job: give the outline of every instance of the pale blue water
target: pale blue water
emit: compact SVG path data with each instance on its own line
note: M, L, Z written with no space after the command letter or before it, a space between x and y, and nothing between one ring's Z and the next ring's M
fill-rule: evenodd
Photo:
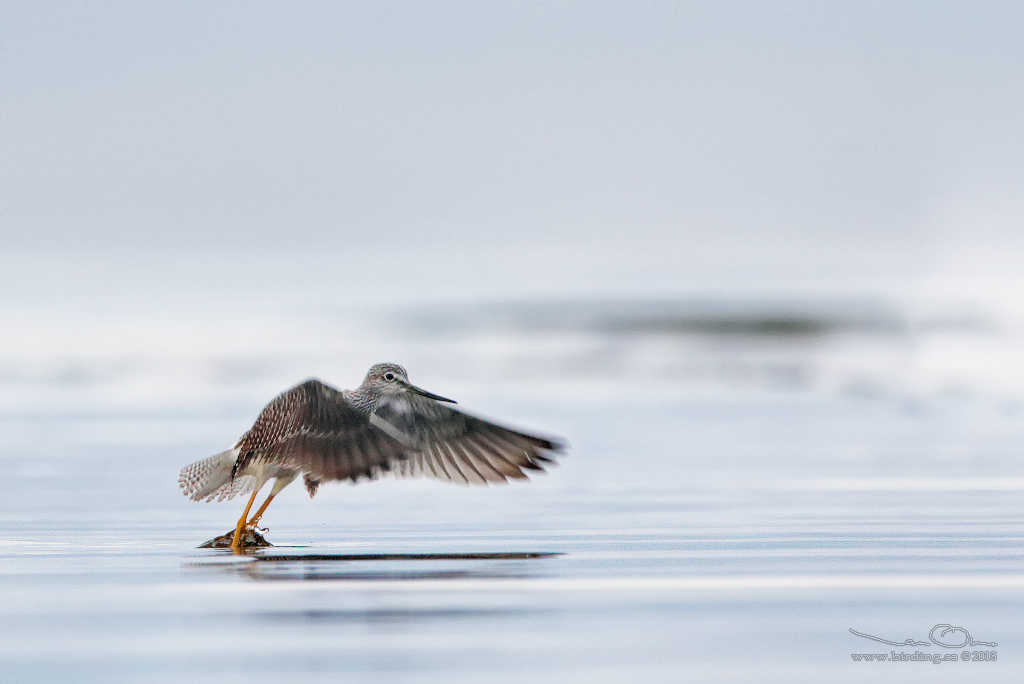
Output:
M567 431L575 446L563 466L525 486L467 489L420 481L328 487L311 503L299 488L289 489L265 520L278 554L550 552L562 555L518 560L252 561L194 547L229 528L241 504L194 505L175 493L175 469L203 451L191 435L228 429L246 416L226 416L210 426L199 416L164 418L159 433L180 435L171 446L144 440L84 444L74 436L87 422L8 418L4 434L20 434L20 446L5 443L0 574L0 663L5 681L248 681L257 676L289 681L492 681L681 681L920 681L930 680L1012 681L1018 676L1024 636L1024 481L1016 454L1024 439L1018 416L953 400L914 408L876 399L764 398L639 404L506 403L504 412ZM850 634L850 628L894 641L921 640L940 622L966 628L976 640L998 642L997 662L852 662L851 654L900 651ZM128 433L144 436L156 420L123 418ZM902 652L961 652L932 645Z
M5 338L0 393L0 680L5 681L510 681L1017 681L1024 647L1024 409L1019 397L977 371L959 385L936 359L937 335L958 337L954 348L1012 350L1014 337L993 340L966 324L925 335L882 306L837 304L781 310L770 303L631 305L420 308L377 319L299 317L301 334L231 339L173 334L218 328L183 314L145 326L108 312L113 328L81 322L74 340ZM459 399L470 410L569 438L571 449L561 466L527 484L475 489L418 481L326 486L311 502L299 486L287 489L264 517L274 553L292 560L258 561L195 548L231 527L243 503L193 504L177 493L180 466L219 450L239 436L271 395L313 372L342 386L357 383L364 364L385 359L406 362L415 383ZM852 654L959 654L996 652L996 661L854 661ZM999 646L952 650L928 641L929 630L944 623ZM453 554L443 559L303 560L301 555ZM900 643L910 638L930 646L892 646L853 635L850 629ZM482 559L457 554L543 554L537 557Z

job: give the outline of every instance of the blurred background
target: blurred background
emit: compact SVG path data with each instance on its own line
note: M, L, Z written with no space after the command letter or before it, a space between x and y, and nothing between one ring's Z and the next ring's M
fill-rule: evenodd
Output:
M1018 3L899 3L587 3L130 4L124 3L15 3L2 8L3 110L0 401L6 410L185 406L271 392L314 372L343 385L355 384L371 362L394 356L418 377L490 387L496 382L597 383L639 395L658 387L928 394L950 392L1017 398L1024 387L1024 369L1015 348L1024 314L1022 71Z
M627 561L600 567L612 573L647 567L641 552L714 530L736 553L725 573L763 570L765 559L736 540L799 538L800 574L821 571L824 552L883 529L899 550L922 538L928 550L861 568L868 573L1019 570L1019 505L1024 486L1024 229L1024 6L1016 2L346 3L193 3L35 2L0 6L0 457L8 476L0 486L0 541L13 553L8 575L38 578L69 559L119 549L118 568L159 547L173 569L195 544L226 530L240 507L191 505L174 489L178 467L230 446L272 396L309 376L353 388L374 361L402 362L415 383L484 414L568 438L573 448L563 467L530 487L455 493L432 482L325 488L312 504L294 487L270 510L278 539L432 549L459 540L500 549L517 535L547 550L602 554L616 529ZM21 645L0 653L25 678L37 647L62 629L40 617ZM985 539L949 565L939 551L961 524ZM678 673L675 646L654 639L644 662L664 676ZM110 619L111 661L127 650L156 658ZM791 629L850 635L820 613ZM659 567L662 574L724 571L705 560ZM769 629L738 607L731 634ZM405 674L445 670L409 655ZM618 631L623 623L609 613L587 619ZM670 610L656 613L675 633L685 628ZM742 667L778 666L767 651ZM559 634L588 635L574 616ZM570 578L595 571L569 565L554 574ZM462 675L482 664L453 658ZM38 614L28 589L23 615ZM883 601L871 616L893 620Z

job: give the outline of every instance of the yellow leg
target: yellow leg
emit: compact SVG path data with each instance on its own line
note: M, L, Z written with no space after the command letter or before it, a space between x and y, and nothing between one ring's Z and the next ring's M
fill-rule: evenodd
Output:
M276 495L276 492L272 492L250 520L246 524L246 528L253 528L260 520L264 512Z
M246 521L250 510L258 493L258 490L254 490L242 515L237 524L231 547L235 554L242 554L241 540L242 534L246 526Z

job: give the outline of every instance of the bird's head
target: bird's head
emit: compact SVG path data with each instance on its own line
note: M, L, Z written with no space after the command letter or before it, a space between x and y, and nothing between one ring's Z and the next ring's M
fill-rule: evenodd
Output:
M359 389L360 391L373 396L381 400L403 393L411 392L437 401L455 403L455 401L429 392L413 385L409 382L406 370L400 365L389 363L379 363L371 367Z

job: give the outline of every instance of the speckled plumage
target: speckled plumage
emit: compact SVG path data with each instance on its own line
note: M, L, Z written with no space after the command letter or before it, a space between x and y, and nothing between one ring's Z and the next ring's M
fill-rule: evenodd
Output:
M274 493L301 473L311 497L324 481L373 479L384 474L406 477L426 476L462 484L487 484L527 478L527 471L539 471L553 462L551 454L563 448L558 442L507 428L466 414L440 402L449 401L410 385L403 367L393 364L373 365L361 386L354 391L340 391L312 378L284 392L269 403L233 449L184 467L178 480L185 494L196 500L222 500L258 489L270 478L278 478Z
M221 501L233 498L239 494L250 493L255 483L255 478L249 475L232 478L231 474L237 459L237 451L232 449L194 463L184 468L179 475L179 485L185 494L195 501Z

